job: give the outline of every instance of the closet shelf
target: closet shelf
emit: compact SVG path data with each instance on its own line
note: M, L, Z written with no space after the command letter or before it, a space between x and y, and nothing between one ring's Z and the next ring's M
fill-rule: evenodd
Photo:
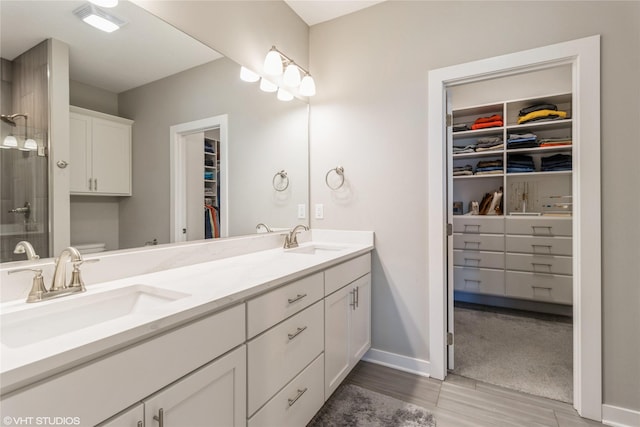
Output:
M569 170L570 171L551 171L547 172L543 171L532 172L516 173L507 173L506 175L507 177L518 176L553 176L551 175L560 176L570 176L573 172Z
M497 150L484 151L465 153L453 154L453 158L455 159L462 158L467 158L488 157L492 157L501 156L504 151L503 149L499 149Z
M501 173L502 174L494 174L474 175L469 175L453 176L454 179L478 179L497 178L501 178L505 175Z
M538 153L561 152L568 152L572 151L572 145L563 145L565 146L542 147L527 148L517 149L506 149L507 154L533 154Z
M452 134L454 139L458 139L475 137L479 137L489 135L502 135L502 130L503 132L504 127L491 127L493 128L488 128L473 130L454 132Z
M537 121L521 124L510 124L506 126L507 131L516 131L529 130L533 131L535 130L550 129L571 128L572 120L570 117L565 119L560 119L544 121L544 120Z

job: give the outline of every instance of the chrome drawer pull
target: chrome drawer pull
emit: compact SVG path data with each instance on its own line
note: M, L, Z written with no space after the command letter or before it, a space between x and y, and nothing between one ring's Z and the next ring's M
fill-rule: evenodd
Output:
M480 231L480 224L464 224L464 228L465 232L467 231L467 227L476 227L478 232Z
M296 332L295 332L292 334L288 334L288 339L291 340L293 339L305 330L308 328L305 326L301 328L297 328Z
M159 423L159 427L164 427L164 419L163 408L160 408L157 416L155 415L154 414L153 419Z
M359 305L359 286L356 286L355 291L355 307L357 308Z
M467 261L474 261L478 263L479 265L481 261L481 259L475 258L464 258L465 262L466 265L467 263Z
M308 295L306 294L299 294L294 298L290 298L288 299L288 303L291 304L302 299Z
M299 389L297 390L297 394L293 399L289 398L288 401L289 406L291 406L306 392L308 388L305 387L305 388L301 390Z
M356 290L354 289L349 292L352 296L352 302L349 304L355 311L357 302L356 299Z
M546 263L536 263L532 262L531 264L534 272L536 271L536 266L542 266L548 268L548 272L551 272L552 268L552 264Z
M549 253L551 253L551 251L552 245L551 245L532 244L531 244L533 252L536 253L536 249L537 247L546 248Z
M551 234L552 226L545 226L535 225L531 225L533 232L533 234L536 234L536 229L540 228L541 229L547 229L548 232L545 234Z
M478 246L476 247L480 247L481 242L475 241L464 241L465 246L466 248L467 244L473 244Z

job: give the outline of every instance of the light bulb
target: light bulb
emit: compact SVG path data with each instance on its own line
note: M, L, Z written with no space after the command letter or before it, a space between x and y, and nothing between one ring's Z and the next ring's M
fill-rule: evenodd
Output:
M30 139L26 139L24 143L24 148L25 150L34 151L38 149L38 146L36 141L32 139L28 138Z
M6 136L3 142L3 147L6 148L14 148L18 146L18 143L16 137L12 135L7 135L9 136Z
M315 83L313 79L310 75L307 74L301 81L299 91L302 96L313 96L316 94L316 90Z
M280 54L275 50L271 49L266 56L263 67L264 72L270 75L276 76L281 75L283 71L282 58Z
M255 82L259 80L260 76L252 71L248 69L243 66L241 66L240 79L246 82Z
M266 92L274 92L278 90L278 86L275 84L264 78L262 78L260 84L260 89Z
M300 72L299 68L293 63L290 63L286 68L283 77L283 83L288 86L294 88L299 86L301 81Z
M278 91L277 96L278 99L282 101L290 101L293 99L293 95L289 92L282 88L281 87Z
M118 0L90 0L88 1L98 6L109 8L117 6L118 2Z

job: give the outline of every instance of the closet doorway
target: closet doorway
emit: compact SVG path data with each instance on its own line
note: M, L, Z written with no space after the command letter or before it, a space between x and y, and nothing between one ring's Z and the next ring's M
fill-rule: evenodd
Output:
M453 326L453 289L446 286L448 277L454 277L447 261L452 254L447 251L453 244L453 219L445 204L448 198L447 164L452 167L451 157L446 149L446 136L453 131L447 124L447 114L452 112L451 100L446 97L447 91L455 86L567 65L571 68L573 105L571 135L581 142L572 148L573 161L576 172L572 174L573 214L571 225L572 245L572 273L571 284L573 324L573 405L582 417L600 420L602 411L601 340L601 324L600 165L600 116L599 35L587 38L430 71L429 84L428 205L430 206L428 224L429 242L427 264L427 274L429 282L431 373L434 378L444 379L447 374L448 348L455 349L455 338L447 336Z
M223 237L228 237L228 139L227 114L171 126L170 131L171 187L171 242L178 242Z

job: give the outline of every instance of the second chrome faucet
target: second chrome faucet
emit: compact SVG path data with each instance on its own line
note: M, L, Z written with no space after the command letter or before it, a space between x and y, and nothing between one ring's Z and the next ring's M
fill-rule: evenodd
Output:
M306 226L301 224L295 226L285 237L284 245L284 249L294 248L298 247L297 234L300 230L308 231L310 229Z

